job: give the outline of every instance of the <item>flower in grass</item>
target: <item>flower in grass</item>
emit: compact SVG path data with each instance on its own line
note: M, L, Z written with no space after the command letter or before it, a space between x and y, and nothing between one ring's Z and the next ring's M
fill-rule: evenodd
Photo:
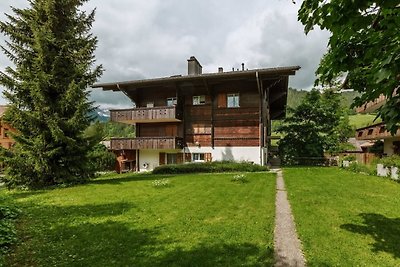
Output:
M155 187L166 187L170 185L170 180L166 178L162 179L154 180L152 183L152 185Z
M244 183L248 182L247 178L245 174L237 174L236 175L235 174L231 180L231 181L235 182L239 182Z

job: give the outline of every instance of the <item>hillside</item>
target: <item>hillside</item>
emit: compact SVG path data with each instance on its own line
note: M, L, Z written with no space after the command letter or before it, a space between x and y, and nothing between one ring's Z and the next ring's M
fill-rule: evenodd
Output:
M288 92L287 107L290 108L294 108L298 106L308 91L295 89L293 88L289 88ZM348 107L350 110L351 103L352 105L353 100L358 94L358 92L350 91L346 91L341 93L342 97L342 104L344 107Z

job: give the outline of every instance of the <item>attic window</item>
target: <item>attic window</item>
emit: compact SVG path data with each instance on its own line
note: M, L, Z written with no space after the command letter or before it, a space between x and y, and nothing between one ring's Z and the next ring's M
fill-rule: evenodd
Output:
M205 103L205 95L202 95L198 96L193 96L193 105L204 105Z
M363 131L359 131L358 133L358 137L361 137L363 135Z
M369 129L367 135L371 135L373 133L373 129Z
M235 94L227 94L227 107L230 108L239 107L239 94L237 93Z
M385 126L382 126L379 131L379 133L384 133L386 130Z

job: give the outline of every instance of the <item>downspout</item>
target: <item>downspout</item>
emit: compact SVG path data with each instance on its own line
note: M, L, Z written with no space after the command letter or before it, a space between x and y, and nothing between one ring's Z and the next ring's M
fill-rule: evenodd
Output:
M264 136L263 127L262 113L263 109L263 94L260 82L259 75L258 71L256 71L256 76L257 86L259 93L259 129L260 155L259 154L260 160L260 165L264 165L263 156L263 134Z

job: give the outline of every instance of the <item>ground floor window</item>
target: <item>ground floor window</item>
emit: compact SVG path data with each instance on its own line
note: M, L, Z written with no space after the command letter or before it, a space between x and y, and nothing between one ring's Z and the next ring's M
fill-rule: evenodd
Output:
M177 154L175 153L168 153L166 154L167 158L167 164L177 164Z
M195 162L204 162L205 160L205 154L203 153L193 153L192 156L192 161Z

